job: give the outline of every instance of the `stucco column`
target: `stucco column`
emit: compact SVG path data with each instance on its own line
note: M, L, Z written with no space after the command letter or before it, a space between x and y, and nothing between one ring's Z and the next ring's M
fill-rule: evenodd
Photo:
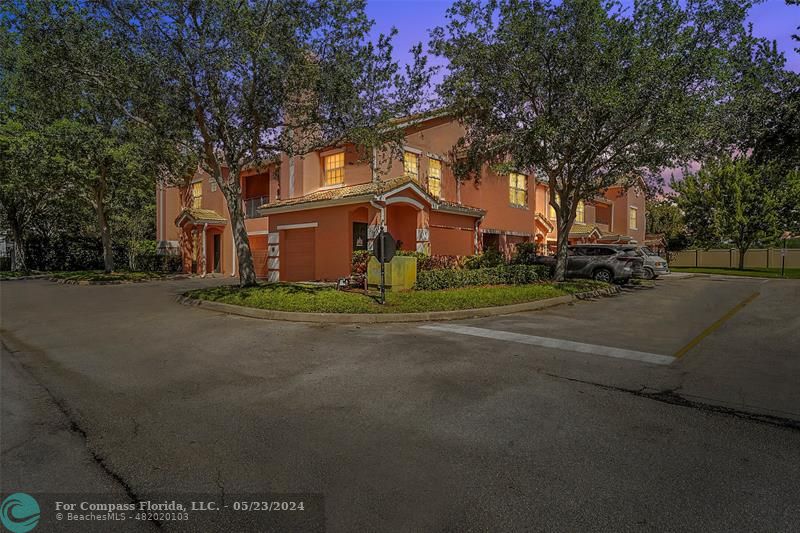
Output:
M384 219L385 213L385 208L381 210L381 205L375 202L371 202L368 209L367 248L370 253L374 248L374 241L377 237L382 225L387 223Z
M236 277L236 268L237 260L236 245L234 237L232 227L231 229L231 254L232 252L231 261L231 277Z
M417 211L416 247L416 252L423 253L429 255L431 251L430 242L429 211L425 209Z
M482 240L481 236L480 225L483 219L483 217L476 219L474 226L474 253L478 254L482 252Z
M499 245L501 253L506 259L510 258L509 244L508 241L507 234L503 232L504 233L500 233L499 240Z
M280 281L280 232L276 230L277 231L270 231L267 236L267 278L270 283Z
M206 277L207 271L206 257L207 249L207 242L206 244L207 236L207 224L204 224L202 230L202 258L201 262L202 268L202 272L201 277Z

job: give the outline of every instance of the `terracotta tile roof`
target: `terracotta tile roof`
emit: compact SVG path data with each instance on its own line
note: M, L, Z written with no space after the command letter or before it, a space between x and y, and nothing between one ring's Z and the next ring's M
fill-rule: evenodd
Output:
M273 208L303 204L311 202L316 202L349 198L373 195L381 191L380 184L370 182L350 186L334 187L321 189L303 196L271 202L267 204L262 205L259 209L265 210Z
M260 206L259 210L268 212L272 209L302 205L310 203L323 202L339 200L362 198L367 201L375 197L403 186L410 183L415 183L431 205L437 206L443 210L459 212L474 215L481 215L486 212L481 209L456 203L437 200L429 196L411 176L401 176L376 183L372 182L340 187L327 188L318 190L303 196L284 200L276 201Z
M477 215L481 216L486 213L486 210L468 205L449 202L442 200L436 200L440 210L453 211L461 212L472 215Z
M595 226L591 225L578 223L574 223L569 233L570 236L583 236L590 235L593 231L597 231L599 235L603 233Z
M184 208L175 220L176 225L182 225L179 223L185 219L192 223L196 223L200 222L207 223L226 223L227 219L215 211L214 210L198 208Z
M534 216L534 219L539 221L546 226L551 230L555 229L555 225L552 221L547 218L542 214L537 212Z

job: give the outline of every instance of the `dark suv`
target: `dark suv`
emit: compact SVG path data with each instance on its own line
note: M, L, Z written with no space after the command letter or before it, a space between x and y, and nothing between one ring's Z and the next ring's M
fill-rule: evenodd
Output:
M569 246L566 277L571 278L588 278L611 283L627 283L635 273L643 269L643 260L637 255L622 247L613 245L604 245L586 244ZM546 265L554 269L556 262L556 256L538 256L535 263Z

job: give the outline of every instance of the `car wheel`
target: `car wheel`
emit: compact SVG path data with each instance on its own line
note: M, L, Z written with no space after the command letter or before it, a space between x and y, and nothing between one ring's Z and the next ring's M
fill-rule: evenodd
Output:
M607 283L611 283L613 280L613 275L611 271L607 269L603 268L595 271L592 276L594 280L603 282Z
M649 268L645 268L644 271L644 278L648 280L654 280L656 277L654 270Z

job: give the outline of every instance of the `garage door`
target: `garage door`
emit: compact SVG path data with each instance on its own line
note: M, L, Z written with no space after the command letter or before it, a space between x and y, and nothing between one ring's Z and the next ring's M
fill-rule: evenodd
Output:
M315 259L315 249L314 244L315 228L291 229L285 232L285 239L281 251L281 279L287 281L307 281L315 279L314 263Z

